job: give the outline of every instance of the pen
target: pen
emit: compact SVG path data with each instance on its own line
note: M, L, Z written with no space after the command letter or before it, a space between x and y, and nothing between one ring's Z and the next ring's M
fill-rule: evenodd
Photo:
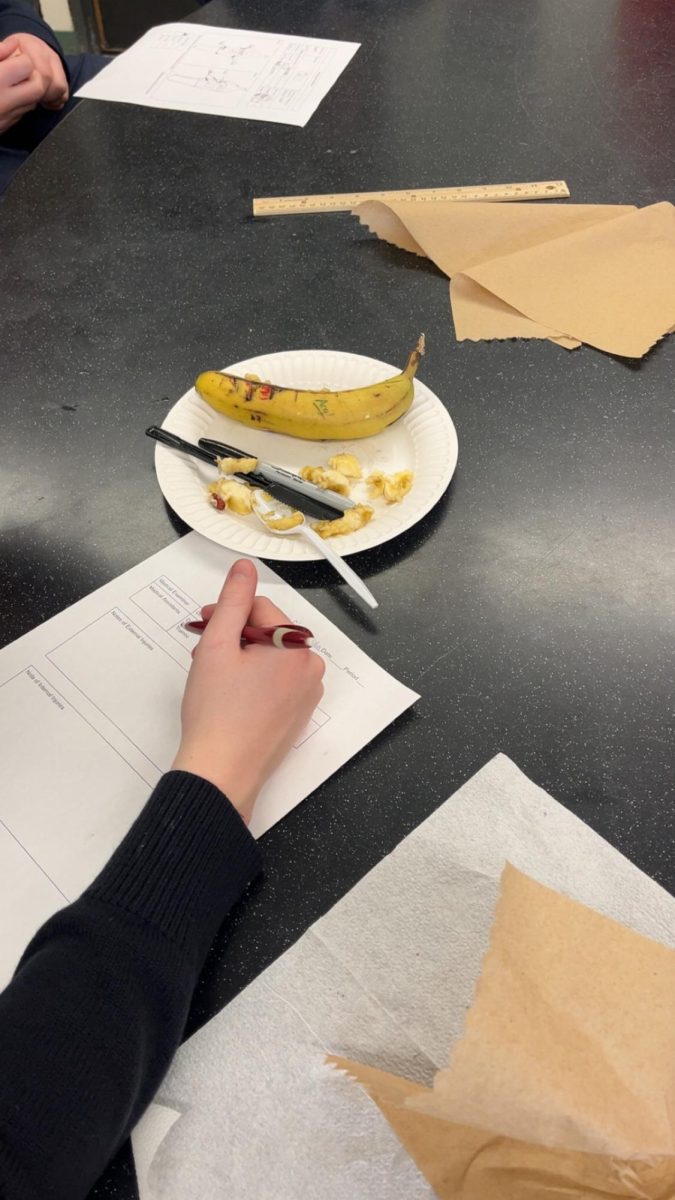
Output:
M289 624L274 626L245 626L241 635L241 641L246 644L269 644L277 647L290 648L296 647L305 648L311 647L314 643L314 637L310 630L302 626ZM202 633L208 622L203 619L184 622L184 627L193 632Z

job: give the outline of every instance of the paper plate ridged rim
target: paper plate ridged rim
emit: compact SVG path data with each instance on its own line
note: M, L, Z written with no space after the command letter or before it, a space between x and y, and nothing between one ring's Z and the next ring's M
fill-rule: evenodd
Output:
M411 492L399 504L387 505L381 500L370 501L376 512L369 524L357 532L330 539L335 551L346 556L378 546L414 525L437 503L454 475L459 446L454 424L438 397L416 378L414 402L407 414L377 436L350 442L312 442L257 430L216 413L191 389L171 408L162 426L195 444L202 436L220 440L297 472L304 464L326 464L328 457L345 449L355 454L364 467L364 475L377 468L389 472L410 468L416 475ZM157 444L154 463L159 485L168 505L194 530L229 549L265 559L299 562L321 559L320 553L300 536L282 537L267 533L254 515L245 517L211 508L206 497L206 483L216 475L208 465ZM295 350L260 356L227 366L226 371L240 375L254 373L273 382L304 388L350 389L377 382L397 374L402 369L364 356L328 350ZM352 493L355 499L367 499L365 484L360 483Z

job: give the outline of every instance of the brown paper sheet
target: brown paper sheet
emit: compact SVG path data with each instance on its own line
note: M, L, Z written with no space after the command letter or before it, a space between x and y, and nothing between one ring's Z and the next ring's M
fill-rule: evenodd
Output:
M331 1060L359 1080L371 1095L439 1196L475 1200L516 1200L624 1197L634 1200L675 1200L675 952L549 889L507 865L488 951L464 1035L453 1051L450 1066L437 1073L431 1090L346 1060Z
M348 1074L364 1087L385 1117L400 1141L441 1200L675 1200L675 1163L671 1157L657 1157L647 1160L628 1160L545 1147L500 1136L489 1131L456 1124L412 1110L408 1105L431 1093L419 1085L360 1063L330 1055L327 1061Z
M493 293L482 287L466 274L457 274L450 283L450 297L457 340L484 340L514 338L535 338L552 340L567 349L576 349L582 344L579 340L562 335L558 331L534 321L501 300Z
M354 210L360 221L381 238L402 248L426 255L449 277L495 258L529 248L590 227L613 220L636 211L633 205L583 205L540 202L529 204L516 202L512 203L429 201L421 204L414 201L366 201Z
M569 349L585 342L619 356L640 357L675 325L675 209L665 202L638 211L632 206L538 204L430 203L370 201L354 210L361 222L381 238L414 253L426 255L452 278L451 303L458 338L548 337Z

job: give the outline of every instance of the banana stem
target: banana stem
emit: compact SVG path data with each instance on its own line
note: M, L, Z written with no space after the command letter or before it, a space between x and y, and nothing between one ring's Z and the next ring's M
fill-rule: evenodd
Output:
M403 372L407 377L412 379L415 375L421 359L425 352L425 336L423 332L419 337L417 342L414 348L410 354Z

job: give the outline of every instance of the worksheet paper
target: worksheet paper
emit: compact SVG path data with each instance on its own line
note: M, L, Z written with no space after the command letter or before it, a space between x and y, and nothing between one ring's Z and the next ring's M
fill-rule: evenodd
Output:
M196 638L183 624L217 597L227 569L238 556L192 532L0 651L0 726L2 741L3 786L0 795L0 988L7 981L28 940L44 920L77 895L93 880L134 820L161 774L170 767L178 745L180 704ZM310 604L262 563L258 563L260 590L295 622L311 628L326 666L323 697L310 722L259 797L250 827L259 837L315 789L417 699L417 695L388 675ZM269 653L294 653L270 647Z
M184 23L156 26L79 90L78 97L133 103L141 105L304 126L360 46L355 43L213 27Z

